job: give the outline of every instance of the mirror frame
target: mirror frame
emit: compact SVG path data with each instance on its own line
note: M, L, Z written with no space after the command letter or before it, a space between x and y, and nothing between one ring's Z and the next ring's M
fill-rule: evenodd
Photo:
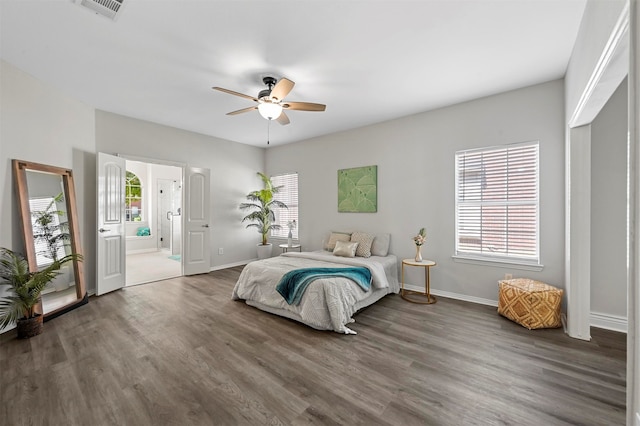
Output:
M63 185L66 205L71 247L72 252L82 255L73 175L71 170L49 165L13 159L12 162L16 186L27 260L29 265L29 270L33 272L38 270L31 218L31 211L29 201L29 194L27 182L27 171L43 172L61 176ZM76 292L76 300L44 314L44 320L47 321L88 302L88 296L85 285L83 261L73 260ZM40 301L37 310L42 313L42 301Z

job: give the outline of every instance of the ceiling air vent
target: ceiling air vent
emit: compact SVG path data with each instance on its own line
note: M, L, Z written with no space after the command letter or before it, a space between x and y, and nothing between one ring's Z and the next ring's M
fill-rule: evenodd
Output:
M104 16L110 19L115 21L122 6L123 0L76 0L76 4L77 3L88 8L97 14Z

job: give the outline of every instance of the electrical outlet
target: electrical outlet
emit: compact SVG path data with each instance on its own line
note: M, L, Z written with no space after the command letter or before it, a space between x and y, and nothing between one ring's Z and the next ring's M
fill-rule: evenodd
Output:
M508 273L505 273L504 279L507 280L509 280L513 278L512 274Z
M221 255L225 254L224 253L224 249L223 248L219 248L218 250L218 254Z

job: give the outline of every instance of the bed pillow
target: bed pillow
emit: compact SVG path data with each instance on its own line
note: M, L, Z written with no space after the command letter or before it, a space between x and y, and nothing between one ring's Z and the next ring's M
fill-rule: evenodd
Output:
M342 241L338 240L335 245L333 252L333 256L351 257L355 257L357 248L359 244L356 242L350 242Z
M361 257L367 258L371 256L371 248L374 240L374 236L370 234L362 232L357 231L351 234L351 242L357 242L358 244L356 252L356 256Z
M329 238L328 242L325 247L325 249L329 251L333 251L336 245L336 242L339 241L349 242L351 237L351 233L339 232L332 232Z
M387 256L388 254L390 242L390 233L384 233L382 234L376 234L376 235L371 248L371 254L375 256Z

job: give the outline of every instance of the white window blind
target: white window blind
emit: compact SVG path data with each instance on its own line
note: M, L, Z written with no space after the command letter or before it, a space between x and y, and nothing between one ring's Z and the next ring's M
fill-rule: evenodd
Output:
M276 223L280 225L282 229L276 230L272 230L271 236L277 238L287 238L289 230L287 223L294 220L298 223L298 173L291 173L274 176L270 179L275 187L282 186L279 192L274 195L274 198L286 204L289 209L279 209L276 213ZM298 239L298 225L292 230L293 239Z
M518 144L474 150L456 152L456 255L468 255L479 257L511 259L534 263L539 263L539 237L538 233L539 201L538 192L539 182L539 150L537 141Z

